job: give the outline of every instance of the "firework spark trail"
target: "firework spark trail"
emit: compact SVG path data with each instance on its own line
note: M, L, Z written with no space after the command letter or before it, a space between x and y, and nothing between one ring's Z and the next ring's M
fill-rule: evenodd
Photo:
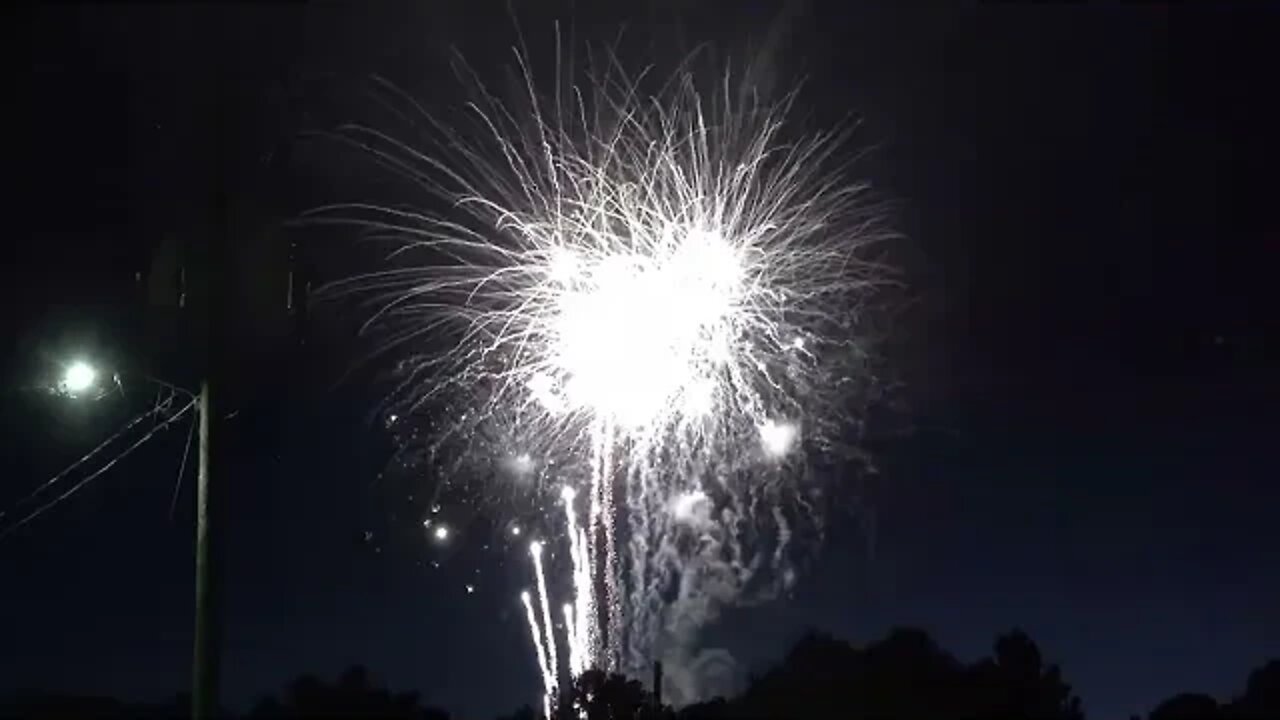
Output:
M521 599L525 607L529 626L544 684L545 700L546 704L550 705L550 700L554 695L556 687L555 677L552 669L548 662L541 631L529 592L525 591L521 595ZM547 717L551 717L548 712Z
M578 526L574 504L576 493L571 486L565 486L561 491L566 513L566 521L572 568L573 602L565 606L567 633L570 644L570 672L575 678L588 668L591 661L589 633L592 626L590 621L592 584L585 536Z
M653 476L654 471L643 465L634 470L635 480L632 485L641 489L629 517L635 518L633 536L639 538L639 546L634 550L643 554L644 562L638 563L643 569L642 575L632 589L633 630L628 643L628 668L631 673L641 672L649 660L649 653L656 631L663 597L666 592L666 585L674 568L673 558L677 536L675 532L672 498L661 492L656 492L657 485Z
M530 553L533 559L536 574L539 599L542 608L547 654L547 665L550 670L553 687L558 673L559 664L557 648L551 610L542 558L543 544L535 541L530 546Z
M478 96L470 106L473 134L437 121L401 95L438 133L435 156L368 127L346 127L341 135L420 187L453 203L459 218L363 203L321 208L312 221L354 224L381 240L399 239L394 261L409 265L352 278L329 291L365 293L377 306L370 323L386 330L389 347L445 337L446 349L416 353L406 361L396 405L406 414L435 402L449 409L468 407L450 433L474 435L487 423L506 422L587 475L587 517L578 528L572 498L565 500L574 592L566 622L570 669L643 665L673 622L688 631L765 573L783 571L800 511L811 507L794 482L803 463L786 461L804 443L817 449L838 443L834 428L870 382L860 315L868 297L885 281L886 268L867 257L867 248L886 237L879 210L861 200L866 186L846 182L832 155L846 137L840 132L794 133L787 122L795 94L773 101L732 83L728 72L706 94L687 65L650 94L611 57L582 84L558 89L554 109L538 95L523 55L516 54L528 91L518 107L503 105L471 74ZM544 631L526 599L544 678L552 688L558 668L545 579L535 554ZM676 606L663 606L667 588L676 588Z
M573 603L567 601L561 609L564 615L564 633L568 638L568 672L572 678L577 678L586 668L586 661L582 659L582 649L579 643L580 639L577 633L577 625L573 619Z
M591 618L589 625L593 630L590 653L592 663L611 670L619 642L611 621L617 600L616 585L609 576L609 569L615 566L612 543L608 539L612 534L612 475L610 447L613 441L612 425L606 420L598 423L593 434L593 450L590 499L590 524L587 533L586 551L588 582L594 591L588 595L590 603L588 608ZM597 599L594 590L598 585L604 593ZM601 622L599 615L604 610L605 620Z
M651 617L648 607L649 600L656 595L649 592L650 565L650 525L652 516L645 512L629 512L628 517L630 534L631 588L628 605L630 615L628 625L628 646L638 637L648 637L650 632L648 621ZM628 483L626 501L628 508L642 507L643 498L648 497L648 477L640 471L634 481ZM628 663L634 664L629 652Z
M618 512L616 506L616 496L610 471L612 467L612 440L606 436L604 447L606 451L601 472L606 482L602 483L604 524L603 531L604 546L602 567L604 576L608 646L605 654L606 668L612 671L618 669L623 651L622 622L622 595L620 584L624 579L620 575L621 564L618 555L616 539Z

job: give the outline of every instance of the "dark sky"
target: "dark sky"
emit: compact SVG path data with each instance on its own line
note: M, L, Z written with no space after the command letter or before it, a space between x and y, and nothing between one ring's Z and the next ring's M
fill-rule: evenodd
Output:
M1272 445L1280 429L1275 272L1280 256L1276 198L1279 122L1270 69L1280 16L1264 6L1090 8L949 5L946 11L869 8L858 2L814 2L795 16L779 53L780 76L808 75L803 101L819 120L861 115L858 141L875 148L859 169L898 204L903 260L916 302L899 319L890 356L904 385L889 424L912 430L875 441L880 476L861 482L862 516L836 519L828 544L790 598L729 614L711 633L748 667L764 667L809 625L857 640L873 640L898 623L924 626L965 660L986 652L996 632L1023 625L1079 689L1091 718L1144 712L1173 691L1238 692L1249 669L1280 652L1280 541L1273 515L1280 497ZM378 73L423 96L447 95L439 63L454 42L479 66L512 39L503 11L339 10L297 5L221 12L152 7L79 9L66 5L22 12L8 26L4 315L7 342L0 511L102 438L149 399L145 389L73 409L31 390L33 375L75 350L163 366L171 339L141 324L134 277L164 236L196 232L205 224L214 155L226 152L236 207L262 224L343 193L342 159L295 138L360 112L365 78ZM363 375L334 387L340 371L359 357L344 320L313 312L303 349L268 341L265 329L235 349L246 390L236 397L228 511L226 700L240 705L305 670L331 674L354 661L452 711L483 718L537 698L538 682L516 596L528 569L480 526L443 550L413 532L422 510L377 482L391 450L367 420L380 390ZM155 699L186 687L191 636L190 491L171 520L168 509L187 427L180 425L79 495L0 544L0 692L24 685ZM730 44L766 33L775 6L722 3L684 17L688 39ZM230 148L213 144L212 66L222 61ZM668 38L676 25L639 10L627 31L642 42ZM577 12L580 35L608 39L616 19ZM549 27L550 14L521 16L530 38ZM319 276L339 272L332 250L315 252Z

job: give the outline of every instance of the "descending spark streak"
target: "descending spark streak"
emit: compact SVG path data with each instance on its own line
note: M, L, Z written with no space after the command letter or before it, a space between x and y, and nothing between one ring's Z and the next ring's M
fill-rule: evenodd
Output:
M581 648L578 641L577 628L574 618L574 609L572 603L565 603L562 608L569 645L570 676L577 678L585 669L585 665L582 660Z
M646 593L653 560L649 551L650 546L649 537L651 518L647 512L630 513L629 522L630 535L631 587L628 606L629 614L628 632L630 637L647 637L649 633L648 623L649 614L646 606L650 596ZM629 508L641 508L648 491L647 478L641 471L627 485L627 504Z
M600 565L603 577L607 647L603 649L605 667L611 671L618 669L622 652L622 633L620 579L619 574L620 562L617 554L616 539L617 530L615 526L617 515L615 493L612 480L612 451L614 439L611 427L607 426L601 438L603 453L599 475L602 512L602 533L604 545Z
M541 672L543 677L545 693L547 698L553 697L556 685L554 677L548 663L541 632L533 606L529 591L523 591L520 596L525 607L529 626ZM549 699L545 702L550 703Z
M579 527L576 531L576 537L571 541L577 545L578 549L577 553L579 564L575 571L574 585L575 589L575 605L577 613L576 627L578 628L582 662L584 671L594 660L597 632L594 616L595 608L595 600L592 570L589 561L588 543L585 530Z
M608 488L607 445L609 441L606 421L597 422L593 438L593 455L591 481L589 526L586 532L585 555L587 566L585 582L593 589L588 595L587 611L592 635L590 641L592 660L598 662L610 655L608 644L617 641L608 634L609 626L600 627L599 614L601 606L607 609L613 601L607 579L601 576L607 571L607 557L601 552L600 540L608 531L604 514L606 493ZM597 599L594 590L599 582L604 592L602 598Z
M543 544L536 541L530 544L530 552L533 559L537 579L539 598L541 604L545 630L547 653L547 664L550 670L550 688L554 690L556 677L559 665L555 634L542 559Z
M605 478L609 478L604 484L604 578L605 598L609 628L608 670L616 670L620 667L622 659L622 594L620 573L622 565L618 558L616 519L618 514L613 488L612 475L609 471L612 464L612 454L606 454L605 459ZM611 442L604 448L612 448Z
M564 502L572 568L574 596L572 605L566 605L566 616L571 618L572 623L567 625L570 645L570 671L576 677L587 669L590 661L590 644L588 634L590 630L591 585L590 568L587 558L586 540L579 528L573 503L577 493L571 486L565 486L562 491L562 498Z

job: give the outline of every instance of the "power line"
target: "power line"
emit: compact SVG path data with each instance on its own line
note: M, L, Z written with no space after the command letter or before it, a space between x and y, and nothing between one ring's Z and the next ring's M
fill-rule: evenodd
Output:
M88 484L109 470L121 460L126 457L161 431L167 428L195 407L196 401L189 401L185 406L156 426L145 435L125 449L101 467L75 484L70 489L41 506L15 523L0 531L1 540L40 516L45 512L73 495ZM130 426L159 411L156 409L143 414L130 423ZM90 455L96 454L101 446L90 453ZM74 465L82 464L88 456ZM64 476L70 470L62 472L59 476ZM47 482L44 487L50 486Z

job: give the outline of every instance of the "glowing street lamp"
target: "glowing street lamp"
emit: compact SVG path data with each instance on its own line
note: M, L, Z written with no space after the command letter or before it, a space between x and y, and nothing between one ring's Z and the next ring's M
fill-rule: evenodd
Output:
M66 367L61 382L62 389L67 393L74 396L84 393L95 386L98 376L97 370L90 364L82 360L76 360Z

